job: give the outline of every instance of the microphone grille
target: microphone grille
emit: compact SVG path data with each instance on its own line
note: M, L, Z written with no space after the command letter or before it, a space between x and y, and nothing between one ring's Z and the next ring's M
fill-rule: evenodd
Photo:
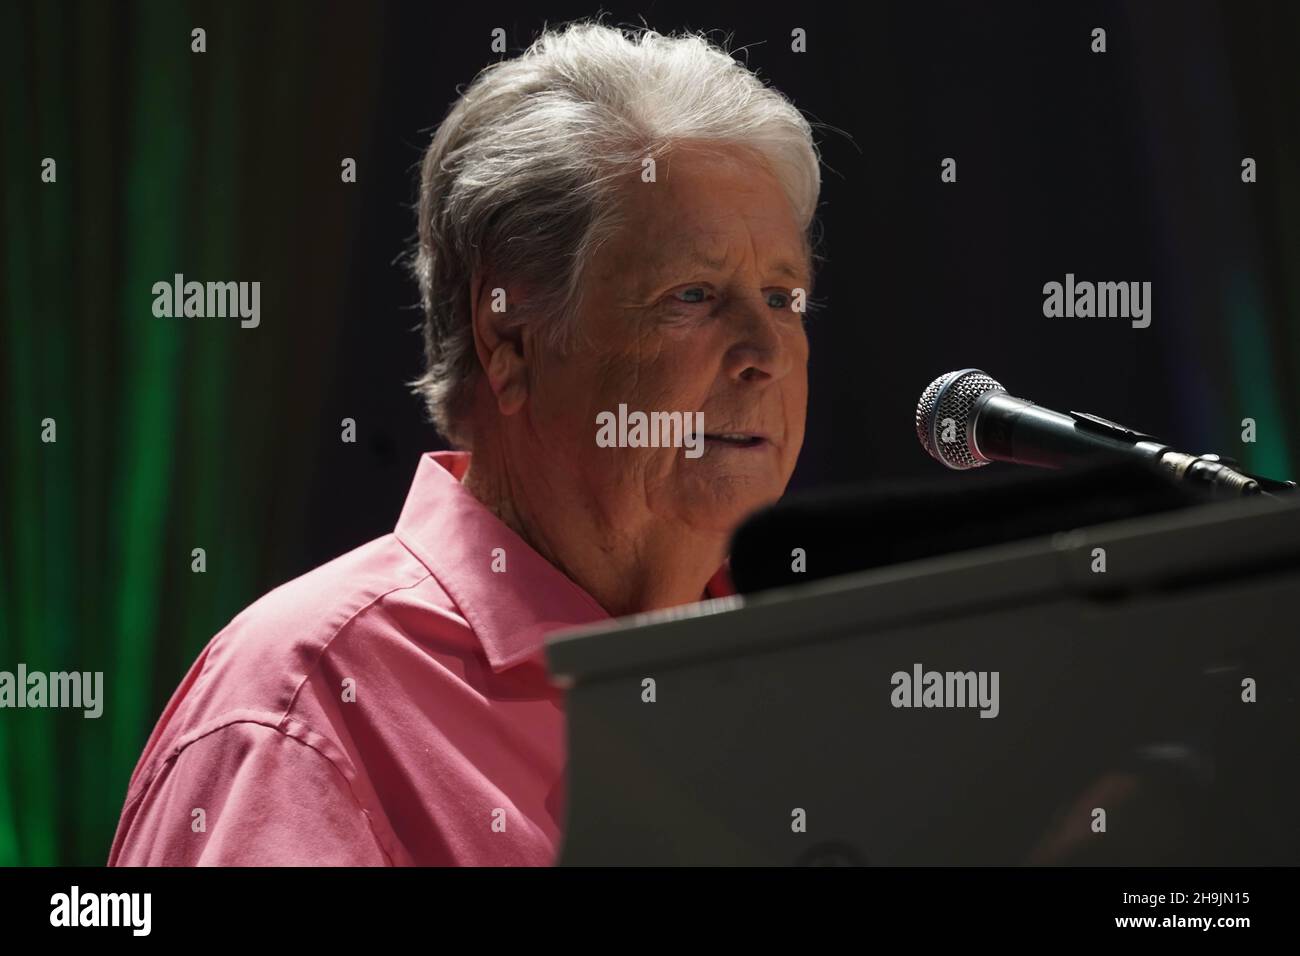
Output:
M964 369L947 373L934 380L922 393L916 409L916 427L918 439L929 455L948 467L957 470L967 470L987 464L987 460L976 456L969 434L971 411L978 398L990 390L1007 391L1000 383L979 369ZM944 423L951 419L952 433L945 435Z

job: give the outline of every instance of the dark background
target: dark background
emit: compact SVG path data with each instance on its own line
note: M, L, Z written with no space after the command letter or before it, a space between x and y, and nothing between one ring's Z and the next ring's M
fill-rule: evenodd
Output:
M103 863L133 765L169 695L206 640L260 593L393 528L420 452L441 446L404 384L420 372L416 291L400 261L412 236L416 170L423 147L462 85L491 60L491 30L505 28L513 57L543 25L597 13L590 5L556 4L535 13L500 3L0 3L1 203L0 670L104 670L107 704L99 721L53 711L0 711L0 864ZM1300 5L1288 3L921 3L734 6L699 3L604 7L606 22L714 31L816 122L826 168L820 213L823 235L812 340L808 434L793 489L938 474L913 435L914 402L928 381L951 368L982 366L1015 393L1054 407L1089 409L1195 451L1221 451L1268 475L1295 477L1300 315ZM262 281L262 326L241 330L236 319L155 319L150 286L179 272L195 280ZM1153 282L1153 325L1134 330L1125 319L1044 319L1042 286L1070 272L1080 280ZM957 159L958 183L940 183L941 158ZM190 53L190 29L207 29L207 53ZM357 159L358 183L340 182L341 158ZM39 181L44 156L58 160L57 184ZM357 444L340 442L341 418L357 420ZM1107 29L1107 53L1090 52L1092 28ZM1258 183L1240 181L1244 156L1258 161ZM39 441L44 417L57 420L58 443ZM1241 443L1242 418L1258 421L1257 443ZM790 51L792 28L807 30L807 53ZM207 573L191 573L193 547L207 551Z

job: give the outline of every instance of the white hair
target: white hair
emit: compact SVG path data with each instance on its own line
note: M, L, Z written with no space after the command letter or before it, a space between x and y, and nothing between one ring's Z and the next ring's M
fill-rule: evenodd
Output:
M530 291L526 302L510 302L510 322L540 322L553 343L568 344L586 265L619 223L616 191L630 169L640 175L643 159L665 155L675 143L694 141L748 149L765 162L784 188L808 238L820 189L819 160L810 125L791 102L726 52L698 34L665 36L649 29L622 29L581 21L541 35L520 57L491 64L473 80L440 126L423 158L418 205L418 234L413 263L424 309L425 372L413 385L441 433L456 445L468 445L467 404L478 365L471 326L471 276L486 265L503 281L517 281Z

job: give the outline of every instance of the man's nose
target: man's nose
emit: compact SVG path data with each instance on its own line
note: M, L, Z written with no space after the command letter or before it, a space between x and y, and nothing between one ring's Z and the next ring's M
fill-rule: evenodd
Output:
M791 371L792 357L787 337L780 325L795 319L767 305L764 298L755 302L748 300L735 306L731 319L734 323L736 337L728 353L726 364L727 374L738 381L756 383L780 379Z

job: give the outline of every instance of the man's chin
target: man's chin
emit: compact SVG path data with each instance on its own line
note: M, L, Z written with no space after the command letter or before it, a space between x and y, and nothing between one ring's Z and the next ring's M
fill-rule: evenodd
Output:
M684 503L689 514L689 524L694 528L730 535L753 513L777 501L781 495L781 490L773 490L774 481L729 483L729 488L716 487L699 493L691 500Z

